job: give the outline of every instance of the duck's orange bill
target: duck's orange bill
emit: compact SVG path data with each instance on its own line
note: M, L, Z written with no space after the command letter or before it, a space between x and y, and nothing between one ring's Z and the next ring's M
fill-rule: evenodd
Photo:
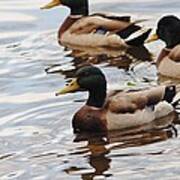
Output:
M151 35L149 39L147 39L146 43L148 43L158 40L159 38L157 34L153 34L152 37Z
M77 79L73 79L69 84L58 92L56 93L56 97L57 96L68 93L74 92L80 89L80 87L77 81Z
M53 1L42 7L40 8L43 9L48 9L52 8L61 4L61 0L53 0Z

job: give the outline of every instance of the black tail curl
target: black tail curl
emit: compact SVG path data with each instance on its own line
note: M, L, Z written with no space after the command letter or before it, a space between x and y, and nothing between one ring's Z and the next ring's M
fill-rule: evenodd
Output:
M136 46L140 46L144 45L145 41L148 37L151 31L151 29L149 29L137 37L134 38L130 40L127 40L126 43L127 45Z
M178 115L179 113L180 115L180 98L178 98L178 99L174 101L173 99L176 97L177 93L177 87L174 85L170 85L166 87L164 96L163 100L167 101L168 103L172 103L171 104L174 108Z
M180 99L176 100L176 101L172 103L172 105L174 108L176 112L176 113L180 115Z

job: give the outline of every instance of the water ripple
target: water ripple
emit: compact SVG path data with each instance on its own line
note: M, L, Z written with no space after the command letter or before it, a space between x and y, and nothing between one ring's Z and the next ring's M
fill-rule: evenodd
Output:
M68 13L67 9L63 8L58 8L48 11L42 11L38 8L46 2L39 0L31 0L24 2L21 0L1 0L0 5L1 14L0 27L0 46L1 50L0 61L0 136L0 179L32 179L36 180L53 179L104 179L108 178L117 179L139 179L163 179L168 179L179 178L179 153L179 137L175 138L172 129L158 130L143 132L139 131L127 134L122 132L109 133L108 136L100 135L74 135L72 129L72 116L82 105L87 97L86 93L80 93L67 95L56 98L54 93L65 84L65 81L73 76L76 69L87 61L90 63L94 63L103 70L107 77L108 83L108 89L123 88L129 88L128 84L135 84L136 87L149 86L157 84L157 74L156 67L149 62L142 62L135 66L120 62L123 58L132 61L141 59L141 56L135 57L130 53L126 52L121 53L121 58L115 57L112 62L105 56L97 56L93 57L90 50L90 58L85 53L85 58L80 59L80 53L74 54L75 58L72 57L73 52L60 47L57 42L57 30L60 24ZM156 20L162 13L173 12L179 14L177 8L177 0L167 2L160 0L152 0L148 1L138 0L136 3L131 0L125 1L113 0L112 2L101 0L91 2L91 10L96 11L100 10L107 11L122 12L122 14L132 13L134 19L141 17L151 19L144 24L150 27L154 26ZM153 45L146 46L153 54L157 54L164 43L158 42ZM158 82L167 82L167 79L161 78ZM147 60L149 56L148 50L144 49L147 54L145 58ZM127 53L129 57L123 56L123 55Z

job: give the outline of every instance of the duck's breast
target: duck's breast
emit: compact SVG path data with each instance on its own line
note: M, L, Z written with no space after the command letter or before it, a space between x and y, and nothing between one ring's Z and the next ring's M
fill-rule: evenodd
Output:
M86 131L98 132L107 131L107 127L106 120L104 117L104 111L100 110L102 109L92 107L90 106L84 106L74 115L72 123L73 125L74 130L77 131L81 132Z
M171 77L174 78L180 78L180 62L174 61L172 60L167 56L165 57L164 58L159 65L158 68L159 73L165 76Z

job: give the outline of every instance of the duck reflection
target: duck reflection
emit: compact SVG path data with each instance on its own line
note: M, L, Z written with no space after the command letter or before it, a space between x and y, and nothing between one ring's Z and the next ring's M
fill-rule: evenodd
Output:
M106 146L108 144L107 142L106 135L104 134L92 134L84 133L82 134L78 134L74 140L74 142L78 142L87 141L87 145L86 146L81 148L83 152L83 153L87 153L87 149L88 151L88 155L84 157L87 158L89 164L91 168L92 169L80 168L76 166L72 167L70 167L64 170L67 174L71 175L73 174L77 174L81 175L81 179L85 180L89 180L94 179L94 178L99 176L104 178L113 175L107 172L110 168L111 159L106 156L107 155L111 152L110 151ZM80 153L82 152L77 152ZM84 150L85 148L85 152Z
M71 77L73 77L72 76L76 70L85 65L92 64L103 64L106 66L111 66L119 68L122 68L126 70L129 70L131 64L135 65L140 62L151 61L152 61L152 56L150 52L143 46L138 47L122 48L115 48L101 47L97 48L85 47L80 47L76 46L74 47L70 47L70 50L66 49L67 52L70 52L65 56L71 57L73 58L71 62L69 62L71 65L71 69L62 70L61 67L63 65L53 65L47 68L46 71L48 73L60 73L66 76L66 78ZM57 66L59 66L58 70L57 71Z
M72 169L72 167L65 169L65 172L71 175L75 173L81 176L81 179L86 180L90 180L95 178L99 178L103 179L112 175L110 172L111 167L111 163L116 156L111 155L111 152L115 149L122 149L132 147L136 147L145 145L153 143L167 140L169 138L173 137L177 132L174 126L168 124L177 118L172 112L170 115L160 119L157 121L149 125L146 125L122 131L115 131L104 133L99 134L89 133L85 133L77 134L73 142L87 142L87 145L81 149L86 149L84 157L88 159L89 164L92 168L91 170L83 168L78 168L78 165ZM119 156L132 156L132 154L124 154L120 153ZM167 123L167 128L161 128L164 127ZM87 150L89 152L87 156L87 154ZM163 153L162 151L157 153Z
M93 172L82 174L82 179L86 180L89 179L95 179L93 178L99 176L102 177L108 177L112 175L107 172L110 168L110 165L111 159L105 156L109 153L110 153L110 150L107 149L106 146L107 143L103 136L94 138L93 137L89 139L88 140L88 144L87 146L90 152L90 155L86 158L88 158L89 165L94 169L94 172Z

